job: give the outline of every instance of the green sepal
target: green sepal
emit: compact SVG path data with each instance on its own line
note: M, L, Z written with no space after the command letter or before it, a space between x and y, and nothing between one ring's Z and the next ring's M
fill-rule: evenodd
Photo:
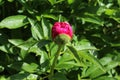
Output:
M56 37L54 40L56 44L63 45L69 42L70 42L71 38L66 34L60 34L57 36Z

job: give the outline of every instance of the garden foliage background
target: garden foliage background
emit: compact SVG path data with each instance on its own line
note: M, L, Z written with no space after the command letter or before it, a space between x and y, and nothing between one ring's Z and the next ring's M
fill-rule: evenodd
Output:
M54 23L60 20L63 21L68 21L72 26L74 33L73 39L71 42L71 46L65 46L60 55L57 63L55 69L55 74L52 80L120 80L120 0L0 0L0 57L0 80L47 80L50 71L50 67L55 54L58 47L51 39L51 28Z

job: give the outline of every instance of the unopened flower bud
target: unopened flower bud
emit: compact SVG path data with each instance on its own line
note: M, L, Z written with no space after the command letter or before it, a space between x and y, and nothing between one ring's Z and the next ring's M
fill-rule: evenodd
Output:
M72 39L73 33L71 25L67 22L57 22L53 25L52 30L52 38L55 42L55 43L59 44L63 44L67 43Z

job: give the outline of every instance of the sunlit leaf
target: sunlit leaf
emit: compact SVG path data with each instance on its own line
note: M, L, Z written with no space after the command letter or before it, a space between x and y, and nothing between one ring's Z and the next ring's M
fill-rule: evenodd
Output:
M118 1L118 5L120 6L120 0L116 0Z
M47 53L46 54L43 50L43 52L41 52L40 64L41 66L42 72L45 72L49 67L49 59Z
M103 26L104 23L103 20L102 20L98 17L93 14L85 13L85 16L81 18L83 22L87 22L100 25Z
M10 44L11 43L17 47L18 47L25 50L30 50L28 49L36 43L37 42L32 39L27 40L29 41L24 41L20 39L9 39Z
M79 55L77 51L74 47L70 46L68 46L69 49L73 54L78 62L81 63L81 61Z
M48 38L47 39L51 36L51 29L49 24L47 20L43 18L42 17L41 25L42 23L42 28L44 36L44 38Z
M43 32L41 27L39 23L38 25L38 22L32 19L28 18L29 21L31 25L31 31L33 38L35 38L37 40L43 39Z
M14 48L11 44L7 43L9 44L2 45L0 46L0 50L7 53L13 53L14 51L13 52Z
M22 69L30 73L32 73L36 72L36 70L38 66L36 63L30 63L32 64L24 63L23 62Z
M75 0L67 0L68 2L68 4L72 4Z
M48 0L52 5L55 4L56 1L54 0Z
M106 9L105 14L107 15L111 15L109 16L115 15L116 10L114 9Z
M117 80L115 78L106 76L101 76L103 77L99 77L94 80Z
M73 61L67 61L65 62L59 63L56 65L56 69L59 70L65 69L68 70L76 66L80 66Z
M49 18L54 20L58 20L59 19L55 16L51 14L43 14L42 16L46 18Z
M29 23L26 16L24 15L16 15L14 16L10 16L4 19L0 22L0 28L4 28L13 29L19 28Z
M86 39L82 39L78 42L76 42L75 48L78 50L97 50L95 46L94 46Z
M36 54L37 55L41 55L41 51L42 52L38 46L38 43L35 44L31 47L30 48L28 52L31 52Z
M77 60L80 62L80 57L84 58L94 63L94 64L96 64L97 67L99 67L101 70L105 71L103 65L101 64L98 59L93 56L90 54L83 51L81 51L80 50L78 51L74 47L71 46L68 46L69 49L70 49L70 51L73 53ZM80 57L79 56L80 56Z
M112 58L110 57L105 57L101 59L100 62L101 62L104 67L105 65L105 68L106 72L103 71L97 67L95 66L97 65L91 65L89 69L87 69L85 75L83 77L91 76L89 77L94 78L95 78L104 74L111 69L112 69L117 66L118 66L118 62L116 62L112 61Z
M6 77L4 76L0 76L0 80L6 80Z

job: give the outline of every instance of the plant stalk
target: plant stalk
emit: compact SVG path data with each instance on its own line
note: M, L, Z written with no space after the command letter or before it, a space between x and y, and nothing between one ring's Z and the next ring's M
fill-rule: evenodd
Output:
M58 49L56 53L51 67L50 72L50 79L54 74L54 69L57 62L57 60L61 51L61 50L63 46L61 44L60 46L59 44Z

